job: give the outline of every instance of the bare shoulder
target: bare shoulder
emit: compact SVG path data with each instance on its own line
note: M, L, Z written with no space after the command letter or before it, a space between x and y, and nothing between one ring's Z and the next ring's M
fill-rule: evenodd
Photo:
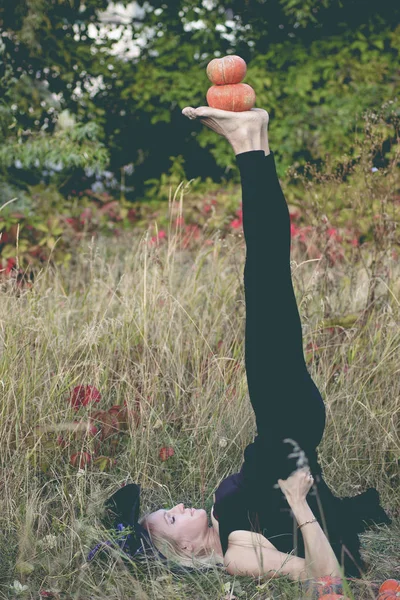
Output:
M262 554L271 550L276 550L274 546L261 534L244 530L237 530L230 533L228 539L228 547L224 557L224 565L227 571L232 575L249 575L258 576L261 574L260 565L260 559Z
M241 547L247 547L260 546L265 548L272 549L276 550L276 547L264 536L262 534L245 530L237 530L230 533L228 537L228 551L231 547L233 549L237 549Z
M295 579L302 578L304 575L305 563L304 559L282 553L266 538L261 534L243 530L237 530L229 534L228 541L228 548L224 556L224 566L229 574L234 575L244 575L257 577L268 574L271 577L278 577L282 575L288 575Z

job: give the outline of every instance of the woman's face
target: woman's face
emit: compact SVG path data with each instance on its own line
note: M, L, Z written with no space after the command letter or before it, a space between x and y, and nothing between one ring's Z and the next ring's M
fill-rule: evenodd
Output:
M152 513L146 518L152 531L156 531L157 535L172 539L183 547L189 542L188 550L193 551L200 548L208 532L209 527L207 514L204 509L185 508L185 504L181 503L170 509L161 509Z

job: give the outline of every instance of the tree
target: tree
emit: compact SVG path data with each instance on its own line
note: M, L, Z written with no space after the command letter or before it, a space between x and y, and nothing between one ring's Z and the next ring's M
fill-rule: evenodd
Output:
M100 171L106 167L116 173L126 164L133 163L134 198L140 197L146 190L145 182L168 170L171 156L185 155L186 177L211 175L217 181L234 166L234 158L227 142L198 123L189 122L180 112L185 105L204 105L209 82L206 76L206 65L213 57L236 53L248 62L247 82L253 86L257 95L257 106L266 108L271 114L271 145L278 156L281 176L289 164L323 161L327 153L338 156L344 152L351 153L364 110L379 107L387 101L388 123L395 123L398 113L400 29L399 25L400 7L390 1L352 0L231 0L229 7L219 0L205 0L200 4L191 0L138 2L129 19L107 16L111 28L121 38L127 33L133 41L145 40L138 57L113 53L115 41L106 36L94 38L92 33L108 23L102 11L110 7L108 0L17 0L13 3L1 0L0 13L2 31L0 89L3 98L0 111L0 166L3 178L23 185L42 177L43 167L59 179L61 189L66 193L86 166ZM394 125L386 140L389 145L397 139ZM60 113L70 126L57 125ZM61 171L50 168L61 163Z

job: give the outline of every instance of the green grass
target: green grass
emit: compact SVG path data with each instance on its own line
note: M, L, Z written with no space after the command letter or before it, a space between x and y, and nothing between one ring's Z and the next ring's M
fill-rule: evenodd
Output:
M0 304L0 589L1 598L15 597L9 586L16 579L28 588L20 597L39 598L39 589L52 590L61 598L88 599L265 599L301 599L300 585L285 578L257 580L232 577L220 570L183 576L172 575L161 564L140 570L127 566L114 552L103 562L97 560L82 569L88 551L105 535L100 521L104 500L126 480L142 484L141 513L182 502L192 506L211 509L213 493L223 477L240 469L243 450L255 435L255 421L249 400L244 365L244 238L234 234L221 241L214 233L214 245L198 244L194 250L179 248L179 232L172 231L168 241L150 249L144 235L123 235L117 240L103 239L82 241L68 268L47 266L37 273L31 289L18 288L12 279L1 283ZM303 247L293 243L293 277L304 328L304 347L313 342L319 348L307 355L309 369L326 402L327 424L319 454L327 482L337 495L354 495L373 485L379 490L383 506L393 518L393 526L373 529L362 536L363 553L370 566L364 583L351 585L355 598L375 598L378 585L389 576L400 578L399 422L400 266L391 246L379 251L380 282L371 295L377 261L376 242L367 243L359 256L355 254L332 266L325 259L309 262ZM115 465L109 472L90 467L81 473L68 464L70 454L82 448L92 450L91 442L68 437L69 448L64 449L55 442L56 434L41 434L35 427L60 429L77 417L66 400L73 386L94 384L103 395L98 407L106 409L115 404L141 402L141 423L120 436ZM163 463L157 454L162 446L173 446L176 455ZM321 207L314 202L310 209L317 219ZM111 452L105 442L103 453Z

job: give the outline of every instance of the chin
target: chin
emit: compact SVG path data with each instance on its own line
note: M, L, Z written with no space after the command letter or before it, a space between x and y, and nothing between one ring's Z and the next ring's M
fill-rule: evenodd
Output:
M208 524L208 515L206 510L204 509L198 509L197 511L199 514L199 518L203 518ZM195 514L194 517L196 514L195 512Z

